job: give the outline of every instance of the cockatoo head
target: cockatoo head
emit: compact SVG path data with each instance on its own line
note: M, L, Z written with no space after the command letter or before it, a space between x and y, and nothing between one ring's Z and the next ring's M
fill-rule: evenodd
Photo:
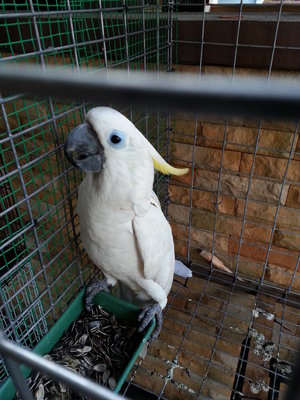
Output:
M113 158L116 164L122 158L126 158L128 150L131 146L137 149L141 147L141 139L137 133L133 124L119 112L110 108L104 107L98 107L89 111L86 117L86 122L78 126L71 131L65 144L65 152L70 162L83 171L89 173L97 173L102 170L106 161Z
M132 122L119 112L111 108L105 107L98 107L90 110L86 116L86 122L73 129L70 133L65 144L65 152L69 161L84 172L96 173L101 171L105 165L107 161L112 160L115 164L124 161L130 165L135 157L140 161L144 157L152 160L151 166L165 174L182 175L188 172L187 168L180 169L171 167L159 154L135 126Z
M107 191L112 190L120 190L125 195L126 191L134 197L138 189L140 194L146 191L151 193L152 189L154 173L154 168L166 174L172 174L181 175L187 172L187 169L179 169L171 167L159 154L138 129L123 115L114 109L105 107L97 107L89 111L86 116L86 122L73 129L69 134L65 146L65 152L69 161L84 172L96 174L102 182L106 182Z

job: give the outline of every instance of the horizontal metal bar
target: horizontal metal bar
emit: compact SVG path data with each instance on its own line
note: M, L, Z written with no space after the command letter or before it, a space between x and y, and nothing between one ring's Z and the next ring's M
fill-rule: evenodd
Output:
M300 115L300 85L298 81L273 79L269 82L265 79L228 79L215 76L205 76L201 78L186 74L175 75L164 73L158 77L154 74L145 75L137 72L128 74L123 71L110 71L109 75L99 74L87 75L71 71L49 68L44 71L35 66L25 66L1 65L0 70L0 90L24 91L42 97L46 96L93 101L99 104L110 102L125 105L150 106L166 110L173 110L202 113L222 113L231 115L268 116L277 118L298 119Z
M26 93L18 93L20 94L12 95L8 97L2 98L0 95L0 105L3 104L17 100L23 97L25 97Z
M251 279L243 277L243 282L237 280L237 278L233 275L227 274L210 268L203 264L197 263L193 263L190 267L193 273L193 276L206 280L209 278L210 281L230 287L235 283L236 291L240 291L255 295L258 293L264 294L272 298L280 303L284 301L286 302L286 304L297 309L300 309L300 297L298 293L287 293L286 290L269 285L264 282L262 285L255 281ZM186 259L181 257L177 257L184 262L186 262Z
M49 361L18 345L7 339L2 331L0 331L0 351L4 357L4 358L9 357L16 361L21 362L36 370L38 370L60 382L62 382L75 391L87 395L91 398L97 400L101 399L112 400L118 400L122 398L111 391L96 383L89 379L87 379L51 361Z
M262 45L246 43L232 43L224 42L202 41L180 40L173 40L173 44L177 43L184 44L210 46L230 47L237 48L247 48L266 49L270 49L291 50L299 50L300 48L299 46L292 46L270 45Z
M33 11L15 12L16 13L6 12L0 14L0 19L11 19L20 18L45 17L48 19L52 17L67 16L71 15L84 14L96 14L102 12L119 12L117 11L124 12L124 6L120 7L100 8L82 9L60 10L58 9L54 11L46 10L48 11L37 11L31 12Z
M117 7L102 7L87 9L80 8L76 9L76 8L68 10L60 10L58 9L54 11L46 10L48 11L29 11L17 12L13 13L9 12L0 13L0 19L30 18L37 17L37 18L41 17L45 17L48 19L52 17L87 14L98 14L102 12L105 14L107 12L124 12L125 6L121 6ZM126 5L126 12L136 10L137 12L147 8L147 5L141 5L138 4L134 5ZM162 17L167 14L162 13ZM94 15L93 17L98 17Z

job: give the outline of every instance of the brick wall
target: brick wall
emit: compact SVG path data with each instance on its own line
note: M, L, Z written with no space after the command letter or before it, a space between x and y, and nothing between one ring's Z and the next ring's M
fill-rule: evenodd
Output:
M173 119L172 148L172 160L174 164L191 166L194 161L193 177L191 167L189 175L171 180L170 189L171 204L169 208L169 215L172 226L177 256L188 257L188 242L190 246L190 257L194 261L203 263L203 259L199 254L199 249L212 251L213 233L215 225L214 252L231 270L235 270L238 252L240 252L238 268L240 274L258 279L262 276L266 261L265 279L277 285L287 287L292 283L292 289L300 289L299 277L292 278L298 259L300 247L300 143L296 121L279 121L262 119L262 121L244 118L230 117L226 124L226 116L209 116L199 115L196 123L194 115L176 114ZM219 199L216 214L216 196L225 132L226 142L223 157ZM258 144L248 202L246 200L255 144L258 139ZM229 68L205 67L204 72L222 73L229 76L233 71ZM237 75L246 76L257 74L257 71L242 69L235 71ZM185 72L197 72L197 67L179 66L177 70ZM277 73L277 75L296 77L295 73ZM292 147L292 158L287 169L288 159ZM286 174L286 180L283 189L281 184ZM239 247L242 228L243 227L242 243ZM267 74L263 71L258 74L262 76ZM191 184L193 184L193 191L191 196ZM192 225L189 230L189 219ZM270 241L272 246L268 249Z

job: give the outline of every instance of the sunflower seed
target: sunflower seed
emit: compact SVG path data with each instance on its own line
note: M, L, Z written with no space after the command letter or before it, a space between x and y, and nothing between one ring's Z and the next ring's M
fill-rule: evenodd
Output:
M102 381L105 386L106 386L107 383L110 376L110 372L111 371L108 370L104 371L104 372L102 376Z
M116 386L116 382L115 378L111 377L108 379L108 384L111 390L114 390Z
M35 396L36 400L44 400L45 392L43 384L39 384L38 389L35 393Z
M84 334L79 338L78 343L82 345L86 345L85 344L88 338L88 335L86 334Z
M92 347L90 346L85 346L81 349L78 349L79 352L83 354L86 353L90 352L92 349Z
M95 365L93 369L98 372L104 372L106 369L106 364L102 363Z
M67 391L66 385L63 383L59 382L59 385L61 393L66 393Z

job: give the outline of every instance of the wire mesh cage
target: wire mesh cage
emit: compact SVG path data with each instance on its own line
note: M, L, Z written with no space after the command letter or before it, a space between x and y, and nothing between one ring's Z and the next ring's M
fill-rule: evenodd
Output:
M292 376L299 344L299 254L300 220L299 215L300 149L298 121L292 118L282 120L275 117L244 117L233 111L225 116L217 106L213 113L165 112L158 107L148 107L146 91L143 107L118 107L153 144L162 156L177 166L189 166L189 174L170 179L156 173L154 187L172 227L176 256L189 265L194 277L187 280L175 277L164 315L163 328L159 337L149 348L145 359L137 361L121 391L128 398L243 399L282 399ZM225 77L259 76L270 82L277 77L298 78L300 40L296 34L300 13L290 14L289 5L282 2L272 6L272 11L249 9L242 3L235 7L209 9L198 3L183 9L182 3L136 0L22 1L3 2L0 17L0 64L38 64L42 69L71 67L79 73L87 73L96 79L116 68L130 72L140 70L147 74L192 72L196 77L216 72L221 86ZM31 349L38 344L84 286L101 273L88 258L82 246L76 212L77 192L83 175L65 160L63 146L68 132L83 121L87 112L95 103L25 93L14 89L1 92L0 139L1 144L0 305L0 327L10 339ZM9 365L2 362L0 366L0 383L7 383ZM227 274L216 269L219 265L228 268Z

